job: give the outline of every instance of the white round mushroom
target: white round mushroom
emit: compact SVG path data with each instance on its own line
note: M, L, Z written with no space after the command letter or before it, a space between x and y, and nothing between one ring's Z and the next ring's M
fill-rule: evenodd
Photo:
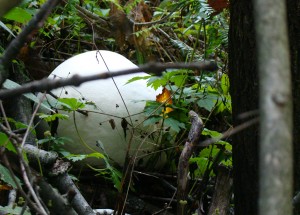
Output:
M155 135L149 135L157 129L153 127L143 127L143 122L146 118L143 112L145 106L146 100L155 100L156 95L160 93L147 86L146 80L139 80L126 84L129 79L138 76L145 76L149 74L141 73L127 75L85 83L78 87L65 87L51 91L60 98L74 98L91 105L86 105L82 110L87 112L87 116L79 112L75 112L75 122L74 121L73 113L68 113L70 120L60 120L57 132L58 136L64 136L72 139L72 143L65 143L65 149L75 154L87 154L95 152L105 153L108 157L122 166L124 162L129 143L131 140L130 154L133 155L137 152L138 156L145 154L152 151L157 143ZM48 78L65 78L70 77L75 74L84 75L90 75L109 71L110 72L133 68L137 68L137 66L121 55L114 52L100 50L102 51L91 51L77 55L67 60L58 66L51 74ZM104 166L103 159L92 160L92 164L99 166ZM58 108L58 105L47 96L49 101L54 108ZM79 131L79 136L76 132L75 123ZM125 119L127 123L127 128L124 128Z

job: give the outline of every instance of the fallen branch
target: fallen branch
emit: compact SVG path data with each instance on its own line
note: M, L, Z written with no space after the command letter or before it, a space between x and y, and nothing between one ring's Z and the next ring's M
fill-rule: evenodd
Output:
M217 65L212 62L196 62L194 63L188 63L190 64L182 63L176 63L168 64L156 63L152 63L146 64L138 68L124 70L120 71L110 72L106 72L93 75L85 76L75 75L70 78L64 79L43 79L38 81L34 81L27 84L25 84L18 88L8 90L6 89L0 90L0 99L10 98L16 96L26 93L34 92L49 91L57 88L71 85L78 86L85 82L102 79L105 79L118 76L141 72L141 71L155 74L160 75L164 70L172 68L177 69L183 69L181 68L202 70L213 71L217 69Z
M65 173L51 179L54 185L58 188L60 192L65 194L69 196L69 200L72 206L78 214L83 215L97 215L86 201L77 188L70 177L67 173Z
M36 182L40 189L39 193L44 202L47 204L47 207L51 215L52 214L60 214L77 215L77 214L70 203L66 197L65 198L55 189L48 183L46 182L44 178L38 178L40 179Z
M190 111L189 114L192 125L188 136L187 142L186 142L179 159L178 167L177 196L177 214L179 215L183 215L187 214L187 189L188 179L189 165L189 161L190 157L191 157L196 145L199 143L200 136L202 132L203 128L203 123L201 119L199 117L194 111Z

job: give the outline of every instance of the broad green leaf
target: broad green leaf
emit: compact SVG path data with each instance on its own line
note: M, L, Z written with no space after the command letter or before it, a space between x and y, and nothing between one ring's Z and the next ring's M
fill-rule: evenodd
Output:
M211 157L215 157L220 150L220 149L216 147L213 145L209 145L209 146L205 148L200 152L198 157L204 157L208 158Z
M195 171L194 173L197 178L202 177L207 167L208 161L209 160L205 157L192 157L194 158L190 158L189 162L192 163L196 163L198 167Z
M162 117L160 116L152 116L154 117L150 117L143 122L143 126L146 126L144 127L151 125L153 125L162 120Z
M5 18L13 21L19 22L23 24L29 21L31 18L32 17L30 13L23 9L19 7L14 7L16 8L13 8L10 12L5 15Z
M136 76L138 77L134 77L130 79L125 83L128 84L135 81L142 80L146 80L150 78L152 76Z
M81 109L85 107L85 104L74 98L59 98L58 100L61 104L62 105L71 111L76 111L77 109Z
M170 82L171 80L176 86L181 87L184 85L187 77L187 75L175 75L177 76L173 76L170 78Z
M4 166L0 164L0 179L6 183L10 185L14 188L17 189L17 185L16 184L11 176L11 175L8 169ZM18 184L21 185L22 185L22 184L19 178L15 176L16 179Z
M176 132L179 132L181 128L183 129L185 128L185 124L178 121L172 118L166 118L164 121L164 123L165 125L170 127L170 128Z
M144 111L144 113L146 116L161 115L163 110L163 108L161 104L162 103L159 103L155 101L147 101L146 104Z
M215 106L217 101L216 97L209 94L208 95L202 98L197 101L198 106L203 108L209 111L210 112L212 111Z
M147 83L147 86L151 86L152 87L156 90L160 87L165 86L167 84L167 80L162 77L155 76L151 76L153 77L150 77Z
M1 132L0 133L0 146L3 146L8 150L12 152L16 153L16 149L15 148L5 133Z
M221 78L221 88L223 92L224 95L225 93L225 95L229 93L229 86L230 88L229 78L227 74L223 74Z
M54 114L50 114L38 113L37 116L38 114L39 118L45 120L46 122L50 122L55 120L56 119L60 119L64 120L69 118L69 116L65 114L56 113Z
M222 134L216 131L210 130L206 128L204 128L202 132L202 135L206 135L211 137L214 138L221 138L222 136Z

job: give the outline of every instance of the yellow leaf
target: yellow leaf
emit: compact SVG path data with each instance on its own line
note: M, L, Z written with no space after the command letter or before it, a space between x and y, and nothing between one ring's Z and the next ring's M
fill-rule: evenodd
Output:
M161 94L157 95L156 97L156 101L161 103L168 104L172 104L171 92L167 89L164 87ZM169 113L173 111L173 109L169 107L165 107L163 111L164 115L165 114Z

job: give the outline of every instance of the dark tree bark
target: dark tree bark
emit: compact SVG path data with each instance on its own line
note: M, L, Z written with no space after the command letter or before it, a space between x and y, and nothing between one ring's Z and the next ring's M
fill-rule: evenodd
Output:
M300 155L300 121L300 68L300 24L299 26L300 20L300 0L287 0L288 15L289 33L291 61L292 80L293 94L294 116L293 120L294 126L293 134L294 142L294 188L295 192L300 192ZM295 209L295 214L300 214L300 206L298 205Z
M230 9L231 17L229 36L229 73L231 84L232 107L233 117L233 125L235 126L249 120L249 118L240 121L240 114L250 112L258 109L258 80L255 38L253 15L253 8L252 1L246 0L232 0ZM257 202L258 198L258 126L253 126L233 136L233 178L235 202L235 214L251 215L258 214L258 206Z

